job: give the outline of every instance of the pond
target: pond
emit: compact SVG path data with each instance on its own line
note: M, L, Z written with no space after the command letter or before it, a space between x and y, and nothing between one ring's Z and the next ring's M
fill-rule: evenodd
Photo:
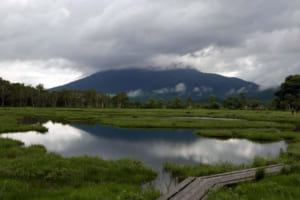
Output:
M207 120L222 121L247 121L249 120L241 119L225 118L208 117L207 117L170 117L168 118L175 119L196 119Z
M50 121L42 125L48 128L48 133L42 134L32 131L27 132L2 134L1 136L23 141L26 147L32 144L41 144L50 152L55 152L66 157L84 155L98 156L106 159L113 160L123 158L128 158L140 160L150 167L161 172L156 184L167 184L161 182L172 182L171 186L177 183L172 181L168 174L162 173L162 163L167 162L174 162L180 164L194 165L201 162L210 164L227 161L230 161L237 164L248 163L257 155L265 157L269 156L271 157L278 156L281 149L286 150L287 144L283 141L265 144L261 144L242 139L234 139L224 140L212 139L196 136L193 130L152 129L125 129L101 125L99 124L93 126L83 125L72 125L56 123Z

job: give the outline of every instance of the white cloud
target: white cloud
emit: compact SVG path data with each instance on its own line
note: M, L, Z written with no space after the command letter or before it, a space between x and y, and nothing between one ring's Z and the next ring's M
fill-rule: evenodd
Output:
M184 83L180 83L176 85L174 89L174 91L178 93L182 93L186 91L186 87Z
M184 93L186 90L186 85L183 83L179 83L174 86L175 87L169 88L162 88L154 90L151 92L158 94L174 93Z
M162 89L153 90L152 92L159 94L162 94L169 93L169 89L167 88L160 88Z
M202 86L200 87L202 92L212 92L213 90L213 88L211 87L206 86Z
M234 95L238 94L242 92L247 92L247 89L244 87L242 87L238 89L234 88L232 88L225 94L228 95Z
M75 64L69 61L62 59L51 59L49 60L42 60L20 61L0 61L0 76L8 79L13 82L21 82L35 86L40 83L44 84L45 88L50 88L55 86L64 84L79 78L83 75L80 71L78 71L74 68Z
M237 93L246 92L248 91L245 89L247 88L243 87L237 90Z
M194 87L193 90L193 92L200 92L200 88L198 87Z
M225 94L230 95L236 94L236 92L235 88L232 88Z
M143 91L140 89L136 89L138 90L132 90L128 92L127 93L128 96L134 98L135 97L142 96L143 95Z
M212 87L204 86L200 86L198 87L194 87L193 90L194 93L199 93L196 95L201 96L202 96L204 92L205 93L212 92L213 90L213 88Z

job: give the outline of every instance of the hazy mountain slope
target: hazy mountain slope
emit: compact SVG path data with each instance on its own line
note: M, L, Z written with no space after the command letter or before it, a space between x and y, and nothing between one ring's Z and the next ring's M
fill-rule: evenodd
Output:
M172 97L179 96L186 97L190 95L195 99L203 99L212 94L220 98L221 98L231 95L236 95L241 92L245 92L254 97L258 91L258 85L238 78L230 78L215 74L204 73L191 69L176 69L161 71L157 71L141 69L123 69L121 70L110 70L96 73L87 77L67 84L59 87L54 88L51 90L60 90L64 88L69 89L75 89L79 90L94 89L107 93L113 94L119 92L125 92L133 98L138 98L143 99L151 97L174 98Z

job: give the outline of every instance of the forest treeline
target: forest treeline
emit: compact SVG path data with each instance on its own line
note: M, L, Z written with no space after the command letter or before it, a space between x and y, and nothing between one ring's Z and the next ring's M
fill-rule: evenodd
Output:
M230 96L224 99L220 103L216 101L216 97L212 95L209 98L207 103L201 103L195 102L190 96L186 99L182 99L178 97L168 100L150 98L147 102L135 101L131 101L127 94L123 92L118 93L112 96L93 90L68 90L64 89L59 91L50 91L45 89L41 83L35 87L29 86L19 83L11 83L0 78L0 105L5 106L26 107L24 106L41 107L79 107L102 108L168 108L172 109L191 108L200 108L217 109L221 108L236 109L255 109L260 108L262 103L255 99L247 99L245 93L240 93L239 96ZM288 76L285 81L281 86L279 90L274 94L277 96L267 107L273 109L293 109L298 110L300 107L300 75Z

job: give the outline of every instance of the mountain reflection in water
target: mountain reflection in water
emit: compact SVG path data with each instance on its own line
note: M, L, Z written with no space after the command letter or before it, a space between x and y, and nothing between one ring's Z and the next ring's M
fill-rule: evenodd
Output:
M253 159L255 155L264 156L278 156L280 149L286 150L287 145L284 141L265 144L261 144L242 139L232 139L226 140L210 139L197 136L193 134L193 130L146 129L124 129L113 127L98 125L93 126L81 125L66 125L49 121L43 125L49 129L48 133L42 134L33 131L22 133L14 133L2 134L1 137L7 137L23 141L26 146L34 144L39 144L44 145L49 152L55 152L67 157L71 156L86 155L98 156L107 159L131 158L143 161L147 165L155 169L160 169L163 162L175 162L179 164L214 163L229 161L236 163L246 163Z

